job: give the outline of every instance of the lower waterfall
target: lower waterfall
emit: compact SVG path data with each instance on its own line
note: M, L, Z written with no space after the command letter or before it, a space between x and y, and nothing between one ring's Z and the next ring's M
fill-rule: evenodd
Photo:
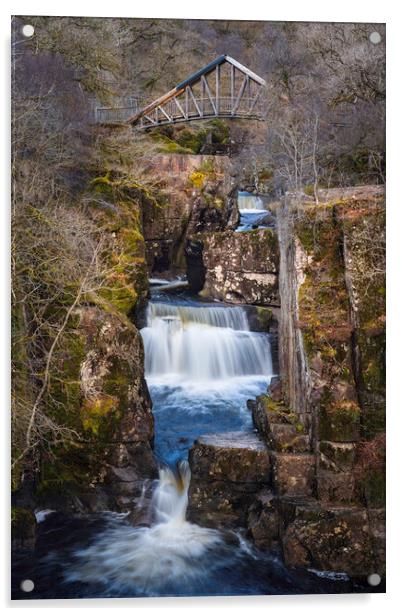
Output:
M88 547L75 553L78 561L66 578L70 581L94 582L104 578L114 593L129 587L134 588L137 594L153 595L170 594L223 594L216 579L230 568L239 569L231 578L232 593L239 584L238 575L245 563L254 558L251 546L235 533L203 528L186 520L190 471L187 459L188 450L197 437L208 432L223 432L252 428L250 414L246 406L247 399L266 391L272 372L271 352L268 334L251 332L244 308L172 299L162 293L148 306L146 327L141 330L145 352L145 374L153 403L155 422L155 453L160 462L159 480L155 482L151 503L152 522L150 527L127 527L113 524ZM228 581L222 579L223 589Z
M266 336L254 332L250 332L246 315L241 307L199 307L160 303L150 303L148 310L147 326L141 332L143 337L145 350L145 375L149 378L171 375L178 378L185 378L193 382L213 381L250 375L271 375L272 365L269 343Z

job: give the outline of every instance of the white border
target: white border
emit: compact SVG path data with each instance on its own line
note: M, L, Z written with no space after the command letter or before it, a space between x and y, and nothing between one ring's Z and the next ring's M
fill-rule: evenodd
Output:
M396 1L338 0L331 2L307 0L268 3L261 0L249 0L235 3L206 0L200 3L155 0L151 3L115 0L106 5L85 0L71 0L65 4L42 0L6 1L1 6L1 18L3 60L0 66L2 75L1 160L3 202L0 246L1 250L0 268L3 293L1 328L2 353L0 370L3 399L1 410L3 441L1 455L6 470L2 472L3 488L0 513L3 533L0 579L2 583L2 602L5 607L19 612L28 608L34 613L49 607L53 610L66 609L93 614L100 609L128 609L137 612L173 614L190 611L195 614L230 612L234 616L242 614L249 608L256 616L274 610L299 616L336 615L341 611L377 616L380 610L389 610L396 606L399 599L401 560L401 498L402 490L399 480L401 461L398 455L402 449L402 407L399 394L402 380L400 374L400 307L402 300L402 264L400 247L402 243L402 160L401 101L402 23ZM8 411L9 369L8 345L9 249L9 153L10 87L9 70L10 14L147 17L281 20L294 21L348 21L352 22L387 23L387 152L388 184L387 188L388 282L388 347L387 354L388 376L388 491L387 514L388 528L387 585L387 595L332 595L220 598L46 601L9 602L8 519L9 487L8 483L9 437Z

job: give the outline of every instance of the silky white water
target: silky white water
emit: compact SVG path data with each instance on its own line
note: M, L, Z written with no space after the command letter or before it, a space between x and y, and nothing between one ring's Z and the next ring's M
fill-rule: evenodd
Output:
M240 232L249 231L258 228L266 228L267 225L265 221L267 216L269 213L267 209L264 205L264 202L262 198L253 194L239 191L237 201L240 217L239 225L235 231Z
M241 211L251 210L254 211L266 211L262 198L251 193L243 191L239 191L237 200L238 208Z
M266 336L250 331L245 311L241 307L187 306L164 303L149 303L147 319L147 326L141 330L145 351L145 373L147 378L175 375L180 379L185 378L192 382L218 381L250 375L266 375L272 373L272 366L269 342Z
M152 499L152 510L154 521L151 527L131 527L119 525L105 531L87 548L76 552L76 562L74 568L69 570L66 577L67 581L95 582L99 583L106 582L111 589L126 587L148 595L159 594L161 590L178 583L185 585L195 579L199 580L204 576L209 576L214 566L221 566L229 557L222 534L218 531L198 526L187 522L185 518L187 506L190 475L188 463L183 461L179 465L176 474L170 468L162 468ZM219 562L211 563L206 560L210 551L221 548Z

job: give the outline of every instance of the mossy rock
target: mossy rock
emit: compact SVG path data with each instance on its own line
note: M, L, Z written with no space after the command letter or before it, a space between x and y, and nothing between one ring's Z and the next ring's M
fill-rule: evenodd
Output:
M358 482L357 487L366 505L371 508L381 508L385 506L386 502L386 487L385 468L384 472L373 470L363 479Z
M12 507L11 512L11 531L12 545L13 549L33 549L35 544L36 536L36 527L37 525L35 516L33 511L29 509L20 507Z
M90 432L91 436L107 442L112 440L121 414L119 410L119 401L117 397L109 395L98 395L96 398L84 399L80 412L83 428L85 432Z
M325 406L321 405L319 416L319 438L322 440L340 442L354 442L359 440L360 434L360 423L361 411L357 403L351 400L344 400L339 402L333 402Z

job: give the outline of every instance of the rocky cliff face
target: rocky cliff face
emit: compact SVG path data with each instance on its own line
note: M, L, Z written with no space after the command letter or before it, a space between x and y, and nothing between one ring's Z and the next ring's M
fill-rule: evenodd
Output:
M97 306L85 306L78 309L75 316L76 324L70 332L70 346L63 351L59 359L69 366L75 382L73 393L69 384L64 385L63 397L75 403L65 421L74 427L80 435L80 441L72 449L68 448L57 456L56 469L50 460L43 470L39 487L42 499L50 492L49 497L53 499L54 478L57 482L57 470L63 478L63 467L68 471L63 489L72 494L76 506L96 511L100 508L134 510L141 495L144 479L156 477L157 471L151 447L153 436L153 419L150 400L143 374L143 351L141 338L135 326L122 314L116 311L109 312Z
M16 539L22 541L21 520L29 520L29 508L35 506L85 511L107 509L136 511L144 480L156 477L157 470L152 451L153 419L150 400L144 376L144 362L142 340L131 319L145 300L148 290L145 245L141 227L141 193L123 177L106 174L91 180L83 198L88 216L99 228L100 247L99 258L102 266L92 288L84 294L71 314L54 353L45 402L49 419L59 431L57 443L39 452L35 481L28 486L26 480L17 486L13 499L20 513L15 516ZM58 311L57 298L52 309ZM27 512L24 519L20 508Z
M278 286L278 275L279 257L276 234L272 229L260 229L242 233L230 231L199 234L192 237L187 246L188 277L191 285L198 290L202 287L201 295L231 303L251 304L275 306L279 305ZM203 286L199 280L199 271L203 273Z
M187 238L198 232L223 230L232 226L236 223L238 215L235 200L231 193L232 189L229 160L227 156L210 156L177 154L165 155L161 154L154 157L147 173L160 178L159 187L164 196L158 205L150 205L143 209L143 229L146 242L147 262L151 272L163 272L168 270L185 271L184 249Z
M300 203L289 197L278 214L278 223L281 258L280 278L281 312L279 328L283 402L309 436L314 465L311 492L304 494L304 504L278 501L280 519L279 532L286 561L294 565L307 565L322 569L343 570L353 575L366 575L368 570L384 572L384 411L384 331L385 315L384 292L384 193L382 188L364 187L341 191L332 190L320 194L321 204Z
M218 487L227 473L226 485L231 485L232 465L212 463L216 456L201 455L208 444L200 441L194 445L190 458L194 476L190 493L190 511L195 520L212 525L235 522L244 524L255 543L263 548L280 547L288 565L345 572L356 577L366 577L369 572L385 573L385 543L384 480L385 476L384 403L384 333L385 313L384 288L384 190L380 187L363 187L341 191L331 190L320 194L321 201L318 205L289 195L278 212L278 228L280 257L279 278L280 317L279 322L280 381L272 383L269 394L249 402L255 426L262 438L265 460L264 473L253 486L254 495L247 500L248 510L244 517L244 504L236 492L245 479L238 479L234 487L221 493ZM236 445L236 434L229 445L220 442L219 460L230 460L231 452L238 446L240 455L235 468L248 468L254 447ZM213 516L203 514L205 502L212 503Z

